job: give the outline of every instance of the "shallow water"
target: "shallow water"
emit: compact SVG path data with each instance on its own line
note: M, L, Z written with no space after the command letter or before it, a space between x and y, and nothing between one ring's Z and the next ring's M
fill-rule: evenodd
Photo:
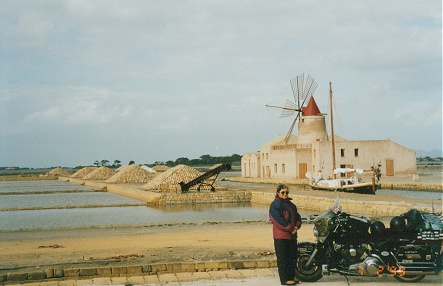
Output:
M120 196L115 194L100 192L101 193L93 192L86 192L81 193L73 193L39 194L9 195L0 196L0 210L9 209L43 208L60 207L58 208L69 207L107 206L112 205L133 205L137 204L140 205L147 204L137 200Z
M13 231L37 229L51 229L70 228L138 226L142 227L168 224L187 223L198 223L252 221L268 221L268 205L251 203L196 204L147 207L149 206L122 206L130 204L145 204L144 202L115 194L104 192L96 192L91 188L78 185L73 183L53 180L45 181L26 181L0 182L0 209L0 231ZM380 190L379 193L386 192L392 195L408 195L413 196L424 195L428 197L433 194L441 197L441 193L421 192L390 190ZM56 209L16 210L5 210L13 208L58 208ZM318 212L306 210L299 210L302 215L315 214ZM23 192L23 194L4 194L12 191L17 192ZM43 191L43 194L27 194L35 191ZM76 192L81 187L83 192ZM123 205L118 207L114 205Z
M148 226L165 224L188 223L222 222L231 221L248 221L265 220L267 217L267 210L245 206L226 205L218 208L213 207L199 210L190 209L171 212L171 211L146 207L121 207L58 209L28 211L6 211L0 212L0 230L7 231L38 229L101 227L136 226Z
M56 180L31 180L29 181L0 181L0 194L15 192L14 193L24 192L22 193L31 192L52 192L57 191L57 192L78 190L81 191L90 191L94 190L90 187L77 184L71 182L67 182Z

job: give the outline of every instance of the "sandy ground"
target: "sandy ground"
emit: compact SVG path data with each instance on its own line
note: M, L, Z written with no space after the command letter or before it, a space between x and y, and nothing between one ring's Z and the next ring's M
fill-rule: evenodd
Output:
M256 259L273 254L272 225L267 222L250 222L248 223L191 224L183 225L173 225L136 228L88 229L39 231L4 232L0 234L0 256L1 266L23 266L48 265L62 263L101 265L106 261L112 264L134 264L181 261L204 261L228 259L232 260L241 259ZM312 226L307 224L300 231L299 240L308 240L313 241Z
M181 261L202 261L228 259L232 260L241 259L267 257L274 257L273 251L272 228L271 223L261 222L231 223L188 225L174 225L158 227L101 229L62 230L54 231L0 233L0 260L2 265L35 266L42 267L61 263L76 267L80 264L84 267L122 265L140 265L144 263ZM278 285L277 269L273 269L275 276L262 276L228 279L199 280L187 282L169 282L160 284L190 286L215 285ZM313 283L307 283L314 286L333 285L348 285L373 286L382 284L387 285L398 285L398 281L387 275L380 277L349 277L347 282L344 276L333 274ZM312 225L306 224L299 230L299 241L313 241ZM423 281L414 285L421 286L434 284L441 285L441 276L427 276ZM0 272L9 272L9 270L0 270ZM93 285L105 285L97 282ZM30 268L19 269L25 271Z

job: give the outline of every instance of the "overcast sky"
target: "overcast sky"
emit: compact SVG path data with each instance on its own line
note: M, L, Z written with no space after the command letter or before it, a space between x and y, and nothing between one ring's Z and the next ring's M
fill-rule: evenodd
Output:
M114 1L2 1L0 6L0 166L41 167L89 165L102 160L143 163L172 160L182 157L194 159L202 155L223 156L258 151L261 145L286 132L294 118L280 119L278 110L266 108L267 104L283 105L292 96L289 80L300 74L311 75L319 85L314 95L321 112L328 113L329 81L333 84L335 133L349 140L382 140L389 138L411 150L442 150L442 1L393 0L341 1Z

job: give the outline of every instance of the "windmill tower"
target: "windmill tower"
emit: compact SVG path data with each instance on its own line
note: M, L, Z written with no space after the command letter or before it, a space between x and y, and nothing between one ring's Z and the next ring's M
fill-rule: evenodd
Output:
M297 144L306 144L318 140L323 141L327 140L327 135L325 119L324 115L320 113L317 104L312 96L314 93L318 85L309 74L305 83L304 80L304 74L302 74L290 80L294 101L287 99L283 107L279 106L265 105L269 107L277 108L281 109L280 118L296 115L284 139L286 145L289 140L298 119L299 122L298 127L298 140Z

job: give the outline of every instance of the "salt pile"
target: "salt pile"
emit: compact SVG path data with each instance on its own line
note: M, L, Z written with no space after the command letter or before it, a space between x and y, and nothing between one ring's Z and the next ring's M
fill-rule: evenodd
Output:
M71 174L60 167L58 167L54 169L49 172L48 175L67 175Z
M104 182L109 183L146 183L153 179L154 178L156 173L150 172L144 169L138 165L128 165L130 166L126 166L116 173L111 177Z
M165 165L158 165L154 166L151 168L157 172L163 172L169 169L169 167Z
M103 166L94 170L85 176L84 175L83 179L94 180L104 180L108 179L114 175L115 173L115 171L111 170L111 169L104 166Z
M165 171L156 176L153 180L142 186L141 188L145 190L160 190L160 186L168 185L170 186L179 184L181 182L187 183L203 174L196 169L185 165L178 165ZM210 187L206 186L202 186L201 189L210 189ZM194 186L191 189L197 190L197 186Z
M85 167L76 172L72 175L69 177L76 178L82 178L93 171L99 167L95 167L91 166L89 167Z

